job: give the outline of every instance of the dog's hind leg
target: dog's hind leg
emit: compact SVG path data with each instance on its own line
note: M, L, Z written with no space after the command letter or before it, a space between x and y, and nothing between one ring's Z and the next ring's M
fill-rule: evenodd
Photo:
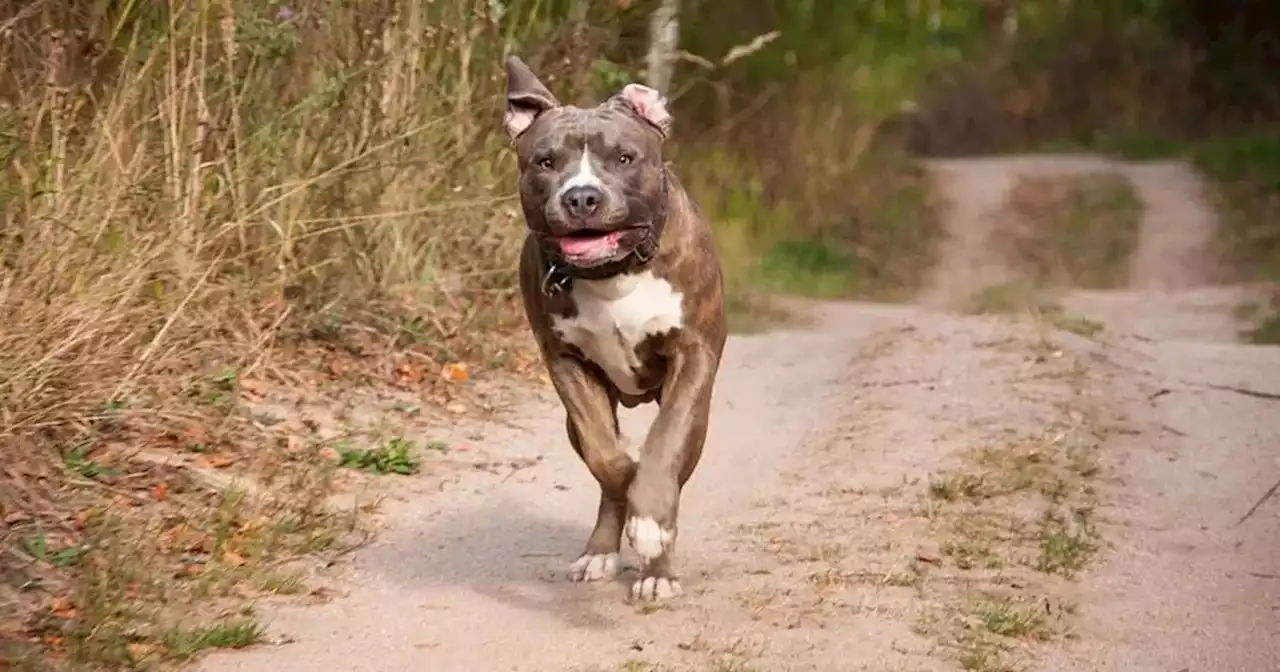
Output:
M582 554L570 565L569 578L573 581L610 580L618 574L618 555L626 509L626 494L635 469L634 462L622 447L616 411L617 403L601 381L576 360L561 357L550 366L552 380L565 403L567 413L566 430L572 445L600 485L601 497L595 525Z

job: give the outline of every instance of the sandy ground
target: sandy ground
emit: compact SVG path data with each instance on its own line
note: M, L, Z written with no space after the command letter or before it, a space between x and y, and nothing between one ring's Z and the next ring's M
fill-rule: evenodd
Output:
M198 664L206 672L568 670L957 670L963 661L947 624L963 615L966 596L988 584L1016 590L1035 580L1016 570L961 571L942 556L938 521L928 515L930 478L963 463L971 447L1104 415L1108 426L1097 484L1102 552L1080 578L1052 586L1052 594L1073 606L1064 624L1069 632L1019 649L1034 670L1280 671L1280 496L1245 514L1280 477L1280 401L1248 392L1280 393L1280 349L1237 344L1231 316L1243 289L1206 286L1205 246L1214 226L1194 176L1179 164L1124 165L1148 208L1129 291L1071 294L1065 306L1106 325L1102 335L1092 340L1013 318L961 316L946 309L965 294L1008 276L984 251L985 227L1018 172L1064 173L1111 165L1089 157L1031 157L939 162L935 167L947 192L950 234L934 283L917 306L804 303L813 319L802 328L732 338L726 351L706 454L683 499L679 566L688 595L660 608L626 604L630 573L606 585L572 585L565 577L594 520L598 490L563 437L562 410L549 392L535 389L507 422L453 429L473 463L503 466L422 476L396 488L385 505L382 534L326 578L338 596L321 605L260 604L275 644L209 656ZM625 415L626 433L638 441L654 411Z

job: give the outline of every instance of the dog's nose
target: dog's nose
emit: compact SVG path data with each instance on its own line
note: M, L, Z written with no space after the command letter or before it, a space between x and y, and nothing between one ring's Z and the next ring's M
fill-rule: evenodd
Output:
M585 218L596 213L604 199L604 194L599 188L592 186L577 186L566 191L561 198L562 205L567 213L573 218Z

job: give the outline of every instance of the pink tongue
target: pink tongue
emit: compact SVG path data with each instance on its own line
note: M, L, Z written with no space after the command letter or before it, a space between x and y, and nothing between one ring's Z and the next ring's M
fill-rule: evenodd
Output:
M562 252L569 256L578 257L595 258L609 256L616 249L618 232L611 232L606 234L592 237L559 237L559 244Z

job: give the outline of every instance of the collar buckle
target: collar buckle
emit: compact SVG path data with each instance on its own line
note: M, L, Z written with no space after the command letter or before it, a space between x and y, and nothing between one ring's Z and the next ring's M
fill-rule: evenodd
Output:
M561 265L553 262L549 265L542 282L541 289L544 295L549 297L563 293L568 290L571 284L572 278Z

